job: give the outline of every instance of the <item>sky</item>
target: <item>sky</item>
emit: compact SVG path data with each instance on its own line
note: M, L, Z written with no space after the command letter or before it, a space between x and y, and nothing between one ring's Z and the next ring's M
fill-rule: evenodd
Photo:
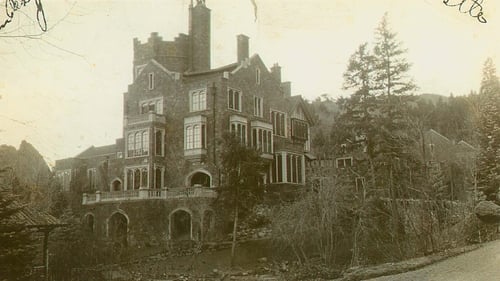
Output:
M112 144L122 136L123 112L123 94L132 80L133 37L145 41L152 32L157 32L166 40L171 40L179 33L187 33L189 0L42 0L48 30L42 33L37 23L35 0L15 11L11 22L0 31L0 143L18 147L22 140L32 143L52 166L56 159L72 157L89 147ZM389 16L390 25L407 51L406 57L412 66L410 73L419 87L418 93L427 93L463 95L479 88L482 66L487 57L492 57L496 63L500 63L500 2L491 0L482 0L484 17L488 22L483 24L466 13L460 13L458 7L447 7L442 0L254 0L257 7L256 12L251 0L205 0L212 13L212 68L236 61L236 34L247 34L250 38L250 54L258 53L269 68L277 61L282 67L283 80L292 81L292 94L299 94L310 101L325 93L332 98L349 95L342 87L342 76L350 56L361 43L374 41L374 31L386 11ZM473 0L465 0L462 10L467 12ZM0 23L7 17L1 10ZM449 5L463 1L449 0ZM6 0L0 0L3 8Z

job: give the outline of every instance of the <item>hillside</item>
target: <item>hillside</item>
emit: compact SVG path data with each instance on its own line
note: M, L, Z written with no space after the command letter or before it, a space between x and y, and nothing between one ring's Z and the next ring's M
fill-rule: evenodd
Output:
M9 167L11 168L21 184L33 186L46 186L49 180L51 173L49 167L39 152L29 143L23 140L18 149L12 146L4 145L0 145L0 169Z

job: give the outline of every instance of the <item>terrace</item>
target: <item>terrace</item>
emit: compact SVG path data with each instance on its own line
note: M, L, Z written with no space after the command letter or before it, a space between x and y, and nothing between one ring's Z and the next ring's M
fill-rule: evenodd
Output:
M82 203L84 205L90 205L98 203L121 202L126 201L149 200L163 200L185 198L215 198L217 195L216 191L212 189L197 187L188 188L182 187L181 188L159 189L152 189L142 188L133 190L115 191L108 192L98 191L92 194L86 193L83 194Z

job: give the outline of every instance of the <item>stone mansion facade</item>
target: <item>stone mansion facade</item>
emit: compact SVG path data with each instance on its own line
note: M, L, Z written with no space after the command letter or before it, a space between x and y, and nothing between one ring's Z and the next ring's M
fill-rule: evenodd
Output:
M233 131L247 146L257 148L268 164L267 172L261 176L268 186L299 188L306 182L305 163L310 144L311 115L306 104L300 96L291 96L291 83L281 81L281 68L275 63L269 70L258 55L249 56L249 38L244 35L237 35L237 61L218 68L211 68L211 11L202 0L190 5L189 34L180 34L172 41L165 41L156 33L152 33L146 43L134 38L133 80L123 98L123 136L109 146L91 147L74 157L57 161L55 170L64 190L81 193L84 218L89 230L101 236L129 244L145 241L163 241L173 239L204 240L211 239L216 223L214 218L217 212L209 204L217 195L215 189L221 182L221 141L225 133Z

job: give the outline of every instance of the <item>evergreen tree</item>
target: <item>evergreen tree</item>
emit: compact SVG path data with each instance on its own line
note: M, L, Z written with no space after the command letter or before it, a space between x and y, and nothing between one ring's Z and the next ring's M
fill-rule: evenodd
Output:
M376 86L380 95L384 95L389 98L392 96L402 96L407 95L417 88L407 73L410 69L411 65L404 56L408 50L402 48L402 43L397 40L397 33L390 30L388 19L388 15L386 12L375 32L375 38L374 55L376 60L375 64L376 78Z
M412 92L416 87L407 74L410 67L404 56L406 52L396 38L396 34L389 29L387 15L385 15L375 33L375 40L373 52L370 52L366 43L359 46L350 59L344 77L344 89L350 89L354 91L350 98L338 100L341 111L336 127L337 141L344 142L346 137L353 141L358 140L362 143L370 164L364 169L372 186L378 186L389 187L392 195L399 196L407 196L403 192L395 187L412 178L402 173L409 169L408 165L417 162L411 158L410 149L418 140L418 131L410 126L409 117L410 103L413 99Z
M225 135L223 146L224 148L221 154L223 173L223 181L219 190L219 195L215 204L233 214L233 241L231 255L231 266L234 266L234 260L238 223L244 215L249 213L252 208L263 198L264 186L262 180L262 174L265 170L263 159L258 151L254 149L242 144L240 139L233 134Z
M411 179L406 172L414 168L410 166L415 164L416 158L410 152L410 147L413 147L418 140L418 131L413 128L409 121L410 102L414 101L413 91L417 88L408 74L411 64L406 61L405 55L407 50L402 48L402 43L397 40L397 34L390 29L386 12L375 32L374 54L375 60L375 89L380 103L379 110L381 114L377 121L381 136L378 143L378 160L384 164L386 179L383 185L388 186L391 197L407 196L402 187L410 185L407 179Z
M484 65L483 72L483 76L480 89L480 111L478 129L480 152L478 160L478 184L479 188L486 196L487 200L498 200L497 196L500 185L500 83L497 75L495 66L491 58L488 58Z
M22 205L16 203L15 198L10 191L0 186L0 280L7 280L11 281L18 280L27 280L30 267L34 258L34 250L32 234L26 227L11 217L23 209Z

